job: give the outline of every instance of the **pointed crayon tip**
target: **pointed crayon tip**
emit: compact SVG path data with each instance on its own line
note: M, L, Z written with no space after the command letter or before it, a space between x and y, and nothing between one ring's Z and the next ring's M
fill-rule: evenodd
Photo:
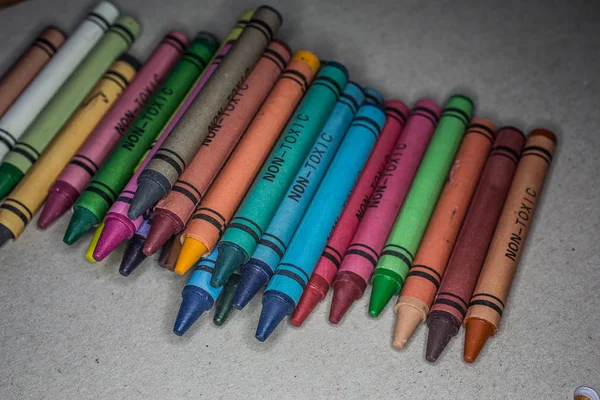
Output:
M487 321L477 318L469 318L466 322L464 353L463 357L466 362L470 363L474 362L485 345L489 337L493 335L494 331L493 325Z
M221 243L219 246L219 253L216 260L215 267L210 283L214 288L218 288L222 286L233 273L233 272L247 261L247 256L244 251L234 245L229 245L226 243Z
M144 237L140 235L134 235L126 248L120 265L119 272L122 276L128 276L146 259L146 255L142 251L144 243Z
M101 261L107 257L111 253L124 241L128 239L132 236L129 228L121 221L115 218L105 218L104 224L104 228L100 235L93 253L93 258L97 261Z
M294 308L294 303L291 298L281 292L273 291L269 291L264 294L262 302L263 306L255 336L257 340L263 342L268 338L287 315L291 314Z
M176 335L181 336L196 322L201 315L212 307L214 302L210 296L203 290L195 286L189 285L184 287L182 294L182 300L174 326L173 331Z
M2 224L0 224L0 248L10 240L15 238L13 234L10 230L9 228Z
M329 316L329 321L333 324L339 323L347 311L356 300L362 297L363 294L366 287L365 281L358 275L352 272L344 271L345 272L338 273L332 285L334 291Z
M184 275L188 270L194 266L194 265L208 250L203 243L193 238L187 237L184 241L179 254L175 268L175 272L179 275Z
M158 251L174 234L178 233L180 229L170 216L163 212L155 211L152 217L152 224L145 243L143 251L148 256L152 255Z
M312 312L318 303L324 299L329 289L329 283L321 276L313 273L294 311L290 321L293 326L300 327L305 320Z
M17 168L11 164L6 163L2 163L0 166L0 199L2 199L9 195L11 192L22 178L24 174Z
M243 309L262 288L268 283L270 276L265 271L265 269L260 267L257 263L263 263L259 260L251 259L242 268L240 281L233 302L233 307L239 310Z
M69 245L74 243L88 231L98 224L99 221L93 213L87 209L82 207L74 207L73 214L63 238L63 242Z
M423 313L414 307L407 305L401 305L398 307L393 344L394 348L399 349L403 349L406 343L420 324L424 321Z
M57 181L49 192L48 197L38 220L37 225L40 229L46 229L66 212L70 209L79 195L78 191L70 185L60 181Z
M392 297L398 292L398 284L388 277L381 275L374 275L372 282L372 288L368 313L372 317L378 317Z
M133 220L136 219L143 214L146 210L150 208L166 195L162 187L153 180L140 178L136 191L130 205L128 212L128 217Z
M433 363L437 360L444 350L449 342L458 332L461 323L452 315L443 311L432 311L427 318L427 322L429 329L427 340L426 355L426 360Z
M225 285L223 290L220 295L216 306L216 309L213 321L216 325L221 326L225 323L228 318L232 309L234 297L235 292L238 287L240 280L240 274L234 273L229 279Z

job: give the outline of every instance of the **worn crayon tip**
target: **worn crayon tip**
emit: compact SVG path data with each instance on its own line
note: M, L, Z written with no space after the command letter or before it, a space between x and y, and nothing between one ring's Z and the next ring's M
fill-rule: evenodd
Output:
M432 311L427 318L427 323L429 328L427 341L426 354L426 360L432 363L436 361L444 350L451 339L458 333L458 329L460 326L460 321L457 321L455 317L447 312L439 311Z
M378 317L392 297L397 293L398 288L398 284L386 276L380 275L375 275L372 280L372 288L368 312L371 317Z
M11 232L9 228L2 224L0 224L0 247L1 247L10 240L14 239L14 236L12 232Z
M2 199L9 195L10 193L22 178L24 174L18 169L14 166L5 162L0 165L0 199Z
M151 179L144 179L140 177L139 183L128 210L128 217L133 220L137 219L140 216L166 195L166 194L162 187L155 181Z
M192 285L186 285L182 292L182 300L174 326L173 331L176 335L181 336L196 322L201 315L212 307L214 302L212 298L204 290Z
M98 226L95 231L92 239L86 252L85 257L86 258L88 262L93 263L97 262L93 257L93 253L101 233L102 233L104 226L104 222L101 222Z
M219 246L219 253L217 257L213 274L211 278L210 285L215 288L221 287L233 273L237 269L246 262L247 256L243 250L234 245L230 245L226 243L221 243Z
M355 273L346 271L338 274L335 279L332 286L334 291L329 316L329 321L333 324L339 323L347 311L355 301L361 297L366 286L365 281Z
M208 250L205 245L201 242L193 238L187 237L184 241L175 266L175 272L180 275L184 275Z
M104 222L105 226L99 238L93 253L93 258L98 261L102 261L104 259L111 253L124 241L130 237L130 231L128 227L119 220L114 218L107 218Z
M69 245L74 243L88 231L98 224L99 221L93 213L85 208L79 207L75 207L73 210L73 215L68 225L67 229L63 238L63 242Z
M264 294L262 302L263 306L255 336L257 340L263 342L268 338L287 315L291 314L294 308L294 304L293 300L283 293L276 291L269 291Z
M73 205L79 194L71 185L66 184L62 184L62 182L56 182L49 193L47 199L37 223L37 226L42 229L46 229L66 212Z
M295 309L290 321L293 326L300 327L305 320L312 312L318 303L324 299L329 289L329 283L320 275L313 274L310 279Z
M473 363L489 338L493 333L493 325L487 321L477 318L469 318L466 322L464 352L463 356L465 361L469 363Z
M146 255L142 251L144 243L144 237L140 235L133 235L135 236L131 239L126 248L119 268L119 273L123 276L128 276L146 259Z
M252 258L242 268L240 282L239 284L233 300L233 307L240 310L244 308L250 301L268 282L270 277L266 272L266 266L262 266L259 264L264 264L262 261Z
M225 323L232 310L233 302L235 293L240 281L240 275L235 273L229 278L229 279L225 285L223 290L220 295L216 306L215 314L213 318L213 321L216 325L221 326Z
M169 215L164 212L155 211L152 217L152 224L145 243L143 251L148 256L152 255L158 251L171 237L179 231L178 227Z
M414 307L407 305L400 305L398 308L393 343L393 347L397 349L403 349L405 345L419 325L423 322L423 313Z

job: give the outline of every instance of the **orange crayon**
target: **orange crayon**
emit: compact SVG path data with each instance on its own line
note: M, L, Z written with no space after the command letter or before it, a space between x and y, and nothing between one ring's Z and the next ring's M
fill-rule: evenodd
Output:
M464 360L470 363L474 362L487 340L497 332L526 238L535 212L557 143L555 135L550 131L543 129L536 129L530 134L521 154L521 158L515 174L476 286L470 301L465 320L466 329L464 353Z

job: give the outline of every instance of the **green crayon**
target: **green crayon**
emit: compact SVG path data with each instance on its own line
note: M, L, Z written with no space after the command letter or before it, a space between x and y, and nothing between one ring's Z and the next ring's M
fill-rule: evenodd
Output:
M225 323L233 307L233 302L235 293L240 281L240 275L234 272L225 284L217 302L214 316L213 321L216 325L221 326Z
M462 95L455 95L450 98L444 110L431 140L393 227L379 258L371 282L372 288L368 314L376 318L392 297L400 292L403 283L407 275L442 188L445 182L456 152L460 144L467 125L472 115L474 106L472 100Z
M117 146L78 199L73 208L73 215L63 239L66 244L72 244L86 232L100 222L131 177L138 162L145 153L153 140L162 134L163 130L188 93L193 84L207 65L218 46L218 42L212 34L200 33L188 48L183 56L157 90L139 116L122 138Z
M17 184L30 168L53 138L62 128L105 72L121 54L131 46L137 37L141 29L139 23L131 17L123 16L117 20L74 71L68 79L20 138L16 145L4 158L0 167L0 198L5 197Z

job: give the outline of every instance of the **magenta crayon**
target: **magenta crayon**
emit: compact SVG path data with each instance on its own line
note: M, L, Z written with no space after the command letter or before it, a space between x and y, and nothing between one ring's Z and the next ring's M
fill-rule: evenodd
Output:
M292 325L300 326L319 302L325 298L336 273L343 259L343 255L346 251L367 207L369 199L375 188L388 158L401 132L397 125L404 126L409 110L403 102L396 100L389 100L384 103L386 114L386 123L380 135L336 225L329 238L324 250L296 308L291 318Z
M167 33L125 91L87 139L50 189L47 200L37 224L44 230L72 206L113 149L151 97L153 93L180 58L190 42L182 32L172 31Z

